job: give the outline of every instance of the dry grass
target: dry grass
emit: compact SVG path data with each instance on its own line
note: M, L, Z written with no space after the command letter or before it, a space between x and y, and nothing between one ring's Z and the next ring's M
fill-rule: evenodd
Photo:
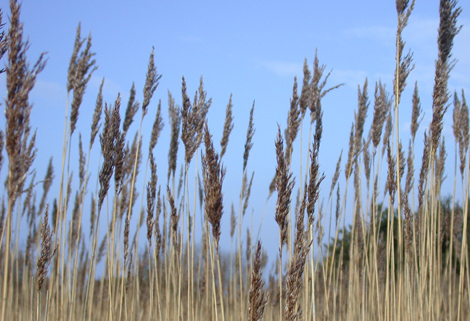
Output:
M9 31L0 33L0 59L7 52L5 72L7 87L5 102L5 132L0 131L0 164L8 164L0 216L0 250L1 320L368 320L466 320L470 317L468 217L470 213L468 199L456 200L458 185L466 196L470 189L469 114L464 92L454 94L452 127L455 140L453 196L447 199L442 197L441 182L453 170L445 167L446 143L442 137L444 115L450 107L448 81L455 63L451 58L454 38L460 30L457 19L461 10L454 0L441 0L432 120L425 134L421 159L415 159L415 138L422 119L422 110L416 82L411 102L405 102L401 95L413 66L412 52L406 54L403 35L415 1L397 0L396 66L391 97L382 81L375 82L372 122L367 136L366 120L370 103L367 79L358 89L358 106L352 123L346 163L342 164L342 150L330 186L324 187L319 158L323 126L322 98L340 84L326 89L328 75L315 54L312 70L305 59L301 92L295 78L285 129L279 126L273 149L277 158L276 173L268 194L277 193L276 212L266 214L279 225L279 248L273 271L266 275L267 255L253 226L246 231L246 240L242 241L243 220L248 207L255 174L248 175L248 162L255 132L254 103L251 109L244 150L238 211L232 201L229 236L221 233L221 220L227 209L223 204L233 196L223 194L225 169L221 159L229 155L229 138L234 126L232 95L228 102L219 153L214 146L207 119L211 103L201 79L193 100L189 99L186 81L182 78L181 109L168 91L169 138L168 172L165 184L158 180L158 168L154 151L164 127L160 99L149 139L147 162L143 165L142 127L160 80L151 50L141 104L134 84L121 122L121 97L118 93L113 104L104 103L101 82L91 125L89 149L83 148L81 132L78 136L78 149L72 148L72 138L88 83L97 66L92 49L91 35L83 39L78 25L68 72L62 161L59 176L50 159L44 180L37 181L32 171L36 154L35 132L30 125L31 105L28 98L38 75L46 67L43 54L31 68L27 60L28 42L24 40L19 3L11 0ZM412 108L409 148L403 147L399 134L399 109ZM303 146L303 123L309 110L309 142ZM139 111L141 118L139 130L132 136L127 135ZM230 238L231 252L225 255L219 248L220 240ZM48 195L56 174L60 180L59 195ZM88 182L91 171L99 173L95 189ZM196 241L196 220L201 220L202 238ZM100 154L100 165L90 164L91 153ZM72 157L78 158L78 175L69 166ZM184 146L184 160L177 159L180 138ZM140 190L135 185L140 172L144 173L144 184ZM19 246L19 233L27 233L25 249ZM139 244L141 226L146 225L145 244ZM299 167L290 162L297 151L300 157ZM322 188L329 192L327 200L319 199ZM99 133L100 148L92 148ZM415 162L421 167L415 181ZM89 227L83 228L83 219L90 219ZM76 175L79 184L71 184ZM339 178L344 167L344 181ZM189 168L195 169L191 179Z

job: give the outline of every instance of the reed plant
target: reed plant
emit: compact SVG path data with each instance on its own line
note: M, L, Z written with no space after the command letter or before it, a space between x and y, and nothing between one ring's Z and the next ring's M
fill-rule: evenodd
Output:
M224 195L226 169L223 161L232 156L229 144L237 108L230 95L224 123L209 125L208 113L212 102L201 78L192 101L184 76L181 85L181 108L168 91L168 134L165 130L162 101L155 102L160 78L151 48L140 104L137 85L132 84L125 112L120 92L112 103L104 102L102 79L91 123L88 150L77 125L88 83L99 63L94 58L91 34L83 39L78 25L67 75L61 167L57 167L51 157L43 181L35 178L36 132L31 127L31 104L28 98L41 71L46 67L46 54L42 54L32 66L27 59L28 40L23 31L20 2L10 0L8 28L0 31L0 59L4 61L7 93L4 99L5 125L0 134L0 168L4 162L6 170L0 214L0 320L393 320L467 320L470 316L468 218L470 214L468 197L457 199L458 189L467 197L470 191L469 112L463 89L449 89L449 78L456 63L452 58L453 42L460 30L458 19L461 9L456 0L441 0L431 122L424 125L418 86L415 82L412 98L402 96L413 67L413 52L406 53L405 31L416 1L396 0L396 52L392 94L381 80L366 79L358 88L357 109L352 118L347 154L340 150L331 185L326 185L321 163L323 124L323 98L343 85L326 86L330 75L316 53L311 68L305 59L301 86L295 77L285 126L279 124L272 149L277 161L271 186L266 186L267 198L263 217L278 223L279 244L271 273L267 273L268 254L261 244L259 228L251 226L244 235L254 174L249 158L255 135L255 104L251 107L244 149L239 195ZM453 108L454 168L446 168L446 142L442 135L445 114ZM160 135L170 135L167 181L163 182L155 151ZM155 116L147 150L142 129L150 111ZM415 142L419 126L426 126L423 151L416 151ZM408 149L400 136L400 124L411 121ZM441 185L446 176L453 177L453 194L447 199ZM222 130L220 149L214 143L212 133L218 125ZM221 220L230 215L230 236L222 233ZM412 120L403 120L399 112L404 108L412 109ZM138 131L131 134L134 117L141 117ZM184 159L177 160L180 138L184 149ZM308 142L304 143L303 125L309 125ZM49 195L53 183L59 184L58 195ZM230 242L230 251L227 255L220 244ZM89 182L91 172L97 172L96 184ZM91 155L100 155L98 164L90 162ZM269 202L275 202L275 211L266 211ZM74 158L78 159L76 172L70 167ZM26 245L21 248L20 234L25 235ZM142 190L137 187L138 177L143 177ZM5 10L0 11L1 29ZM328 192L324 201L322 189ZM372 113L369 129L367 118ZM145 222L146 232L140 231Z

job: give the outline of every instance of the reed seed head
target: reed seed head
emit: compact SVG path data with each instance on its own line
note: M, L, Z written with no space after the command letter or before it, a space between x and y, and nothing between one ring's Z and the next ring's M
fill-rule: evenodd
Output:
M104 77L100 85L99 90L96 101L95 108L92 121L91 130L90 147L90 151L93 144L100 127L99 124L103 107L103 93L102 93L104 82Z
M172 240L173 244L172 244L174 248L179 249L178 242L178 227L179 215L176 208L174 199L172 195L169 187L167 185L167 195L170 206L170 208L171 214L170 212L171 228L170 226ZM166 239L165 236L164 239Z
M80 52L78 56L75 53L75 45L74 48L74 52L72 57L76 60L72 63L76 65L72 69L72 82L73 95L70 119L70 135L72 135L75 129L77 120L78 120L79 108L82 102L86 87L93 73L97 69L96 62L92 57L96 54L91 52L91 34L89 34L86 45L84 50ZM79 50L85 40L79 42ZM78 29L77 31L77 36L80 37Z
M51 261L51 260L55 253L52 249L51 241L52 237L52 232L48 223L48 206L46 206L43 222L41 230L41 254L37 262L37 291L39 292L41 289L44 281L47 274L47 269Z
M159 100L159 102L156 117L153 125L150 142L149 147L149 154L152 152L156 145L158 141L160 134L164 127L164 124L163 119L161 115L161 100Z
M136 101L136 96L135 83L133 82L131 87L129 99L128 104L126 109L124 121L122 125L122 129L125 134L128 130L133 121L134 117L138 110L140 106L139 102Z
M6 75L7 96L5 103L4 111L6 120L5 133L5 144L9 162L7 182L8 198L13 207L17 198L22 191L27 174L35 158L35 133L29 138L30 132L29 120L32 106L29 102L29 94L34 86L38 74L44 69L45 65L44 53L42 53L34 66L30 68L29 63L26 59L26 53L29 47L28 41L23 41L23 24L20 20L21 5L15 1L10 1L10 8L11 12L10 23L7 39L8 59L5 67Z
M387 117L387 114L390 109L391 102L386 91L385 85L380 82L377 84L376 82L375 92L374 111L371 132L371 136L374 148L377 148L380 142L384 123Z
M299 102L299 106L300 112L301 113L300 118L303 119L306 113L307 108L309 107L311 91L311 84L310 86L312 76L307 63L307 59L305 58L304 62L303 71L303 81L300 98Z
M222 185L225 174L225 168L222 166L218 155L215 151L213 146L212 139L207 124L204 126L204 138L205 152L202 157L203 180L204 186L205 217L209 222L211 224L213 237L215 242L217 252L219 248L219 242L221 231L220 225L223 213L223 200Z
M104 160L99 176L100 186L98 204L98 213L100 210L105 197L109 189L109 184L115 168L116 162L116 127L119 133L120 119L119 117L120 99L119 93L113 108L108 108L105 103L105 122L103 130L100 136L100 141L102 153Z
M282 248L284 244L287 244L288 216L290 209L291 199L291 195L294 184L294 180L292 178L292 173L289 173L286 162L284 152L284 146L280 128L278 125L278 133L275 144L276 148L277 167L276 170L276 188L278 195L276 206L275 219L279 226L280 232L280 248Z
M155 208L156 191L157 179L157 166L154 158L153 153L150 153L149 158L150 160L151 178L147 186L147 237L149 244L150 248L152 244L152 238L154 223L154 219L153 219Z
M169 162L168 171L168 181L172 173L175 177L175 174L177 163L177 156L179 139L179 134L181 122L180 110L178 106L175 106L175 102L170 92L168 90L168 100L169 108L168 112L170 117L171 129L171 134L170 147L168 157Z
M154 61L154 49L153 47L149 58L148 69L146 77L146 80L144 88L144 99L142 105L142 117L146 116L148 106L153 95L159 84L159 80L161 79L161 75L158 74L156 68Z
M450 73L454 63L450 61L454 38L462 27L457 27L457 18L461 12L461 8L456 8L457 1L453 0L442 0L440 3L440 22L438 32L438 58L436 62L435 75L435 82L433 92L433 115L430 127L431 157L434 158L439 144L443 125L443 118L448 106L447 104L449 97L447 86Z
M289 167L289 163L290 165L291 158L293 151L293 144L298 133L301 121L302 120L301 115L301 111L299 103L299 98L297 92L297 79L295 76L294 81L293 92L292 97L290 103L290 109L288 113L287 128L285 132L286 144L286 160Z
M248 126L246 139L243 158L243 172L244 170L245 172L248 161L250 151L253 145L252 141L255 131L253 117L255 103L254 101L251 109L250 112L249 124Z
M186 83L184 77L182 79L182 87L183 105L181 113L182 117L182 131L181 138L185 146L185 160L186 164L189 164L194 154L199 147L202 140L203 132L203 127L208 110L211 104L211 99L207 100L206 98L207 94L203 88L203 80L201 76L199 88L195 95L193 104L192 105L186 91Z
M223 133L222 138L220 143L221 147L221 149L220 158L222 158L226 151L226 150L228 143L230 134L233 129L234 125L232 111L233 106L232 101L232 95L231 93L229 100L229 102L226 108L226 117L225 119Z
M365 122L369 105L369 101L367 91L368 82L367 77L363 86L362 93L360 87L358 87L358 110L355 114L355 125L354 148L354 163L362 149L362 138L364 127Z
M261 247L261 243L262 242L258 241L256 250L251 279L251 285L249 294L248 321L257 321L262 319L267 302L267 298L263 290L264 284L265 283L262 277L261 254L262 256Z
M418 85L416 81L415 84L412 101L412 119L410 127L412 138L413 144L415 139L416 133L419 127L420 121L419 119L422 112L422 111L419 94L418 91Z

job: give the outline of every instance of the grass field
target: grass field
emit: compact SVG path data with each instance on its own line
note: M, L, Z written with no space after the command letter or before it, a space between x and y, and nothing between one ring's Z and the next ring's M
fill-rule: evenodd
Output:
M273 138L277 167L267 197L276 200L275 213L262 213L278 223L279 251L275 258L269 258L254 228L246 234L241 231L254 177L247 169L255 126L252 108L247 130L238 206L224 208L225 171L224 158L234 123L231 100L227 106L222 141L215 143L206 119L211 103L202 80L192 100L183 77L181 91L181 108L169 94L167 111L171 122L163 126L163 107L159 103L151 134L142 132L143 121L149 121L148 108L154 104L160 78L152 50L150 54L142 103L138 102L134 86L127 104L122 101L119 93L112 104L104 103L101 84L91 125L89 143L75 130L85 90L96 67L90 36L84 38L78 26L68 72L63 141L61 168L54 168L51 160L45 178L34 177L36 131L29 125L32 106L28 98L41 71L47 67L46 54L30 61L19 2L11 0L9 8L2 8L0 57L8 90L3 102L5 125L0 134L0 172L5 177L0 212L0 320L396 320L468 320L470 316L468 216L469 198L457 199L456 195L470 194L469 113L463 90L448 88L448 81L455 63L452 57L453 42L460 29L458 19L461 9L455 0L441 0L431 122L425 132L423 150L415 150L416 135L423 116L417 83L411 102L400 99L414 62L402 36L414 7L415 1L397 0L396 66L391 93L380 81L365 80L359 87L356 113L331 183L324 180L318 156L322 149L322 98L335 93L340 84L329 84L326 70L316 55L311 68L305 61L302 82L295 80L287 121ZM168 173L158 173L154 150L161 135L172 137L168 157ZM400 108L412 108L411 139L404 143L398 133ZM446 143L455 145L454 168L446 168ZM221 233L221 216L231 216L230 236ZM446 142L442 137L443 126L452 126L455 142ZM453 181L454 190L450 197L440 187L444 179ZM136 134L127 133L131 124L140 115L140 128ZM231 243L230 254L219 250L220 239ZM196 220L203 222L201 238L195 236ZM444 114L453 114L453 124L443 124ZM267 273L267 260L275 261L275 271ZM57 195L49 195L52 182L60 187ZM78 159L78 170L70 168L70 159ZM91 155L99 154L99 165L89 161ZM293 164L293 153L299 153L300 164ZM365 128L367 114L373 119L370 128ZM149 146L142 145L143 135L149 135ZM97 173L97 182L89 182L90 173ZM178 159L178 148L184 148L184 159ZM140 222L135 230L130 223L134 217ZM137 176L145 182L145 186L136 186ZM26 238L26 247L21 247L20 237ZM322 190L330 196L320 200ZM309 141L301 139L308 130Z

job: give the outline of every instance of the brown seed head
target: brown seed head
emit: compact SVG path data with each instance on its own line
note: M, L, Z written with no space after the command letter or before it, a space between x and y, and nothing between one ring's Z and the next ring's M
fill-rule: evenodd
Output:
M20 13L21 5L14 1L10 1L10 8L11 12L10 23L7 39L8 49L8 58L5 69L6 73L7 96L5 100L5 104L4 111L6 120L5 133L5 145L9 160L9 174L7 178L7 187L9 199L13 206L17 197L23 189L24 182L35 157L35 134L29 138L30 133L29 118L33 106L28 102L29 98L29 94L34 86L37 76L45 67L44 53L41 54L38 60L31 69L26 59L26 53L29 46L28 41L23 41L23 25L20 20Z
M124 121L122 125L124 134L125 132L126 134L128 130L133 121L134 117L138 110L140 106L140 104L135 100L136 96L135 83L133 82L131 87L129 99L128 104L126 109Z
M253 117L255 103L254 101L251 109L250 112L249 124L248 126L246 139L244 152L243 159L243 171L245 171L248 161L250 151L253 145L252 141L255 131Z
M217 252L220 238L220 225L223 213L223 200L222 185L225 173L225 170L221 164L218 156L214 149L211 137L207 124L204 126L204 138L205 152L202 157L204 192L205 214L206 219L208 220L212 227L212 233L215 241Z
M142 105L142 117L146 116L148 106L156 88L158 87L161 76L157 72L156 67L154 61L154 49L153 47L149 58L148 69L146 77L146 80L144 88L144 99Z
M229 100L229 102L226 108L226 116L224 124L223 135L220 143L221 145L221 149L220 158L222 158L226 151L226 150L228 143L230 134L233 129L234 125L233 120L234 118L232 114L232 107L233 109L232 100L232 95L231 93Z
M251 285L249 295L248 320L251 321L256 321L261 320L267 303L267 298L263 290L264 284L265 283L262 277L261 254L261 243L262 242L258 241L256 250L251 279Z
M168 112L170 117L171 128L171 132L170 137L171 135L170 147L168 157L169 162L168 171L168 181L170 178L171 174L175 175L176 168L177 164L177 156L179 139L179 134L181 122L180 110L178 106L175 106L175 102L170 92L168 90L168 100L169 108Z
M276 149L277 166L276 171L276 189L278 193L278 197L276 205L275 219L279 226L280 230L280 248L282 248L284 244L287 244L288 215L290 210L291 199L291 195L294 184L292 177L292 173L289 173L286 162L284 152L283 141L280 128L278 125L278 135L275 143Z
M151 247L151 243L154 224L154 219L153 219L155 208L156 190L157 180L157 176L156 169L157 171L157 166L154 159L153 153L149 154L151 174L151 179L147 187L147 238L149 243L149 247Z
M417 130L418 130L420 122L419 119L422 112L421 104L420 103L420 98L418 92L418 86L416 81L412 100L412 119L410 128L412 136L412 141L414 142Z
M72 76L73 78L72 85L73 83L73 95L71 111L70 122L70 134L72 135L75 129L77 120L78 120L79 108L82 102L86 87L93 73L97 69L96 62L92 57L96 54L91 52L91 34L89 34L85 48L78 56L79 57L75 56L75 64L76 66L72 68L74 73ZM82 40L80 44L80 46L86 40ZM71 58L74 58L73 54ZM79 36L78 31L77 34ZM75 47L74 50L75 53Z
M156 117L153 125L150 142L149 147L149 154L153 150L157 143L161 132L163 130L164 124L163 119L161 115L161 100L159 100L159 102Z
M98 96L97 96L95 108L91 127L91 132L90 145L89 149L91 150L91 148L94 142L96 136L99 130L99 122L100 120L103 107L103 96L102 91L104 83L104 77L99 88Z

